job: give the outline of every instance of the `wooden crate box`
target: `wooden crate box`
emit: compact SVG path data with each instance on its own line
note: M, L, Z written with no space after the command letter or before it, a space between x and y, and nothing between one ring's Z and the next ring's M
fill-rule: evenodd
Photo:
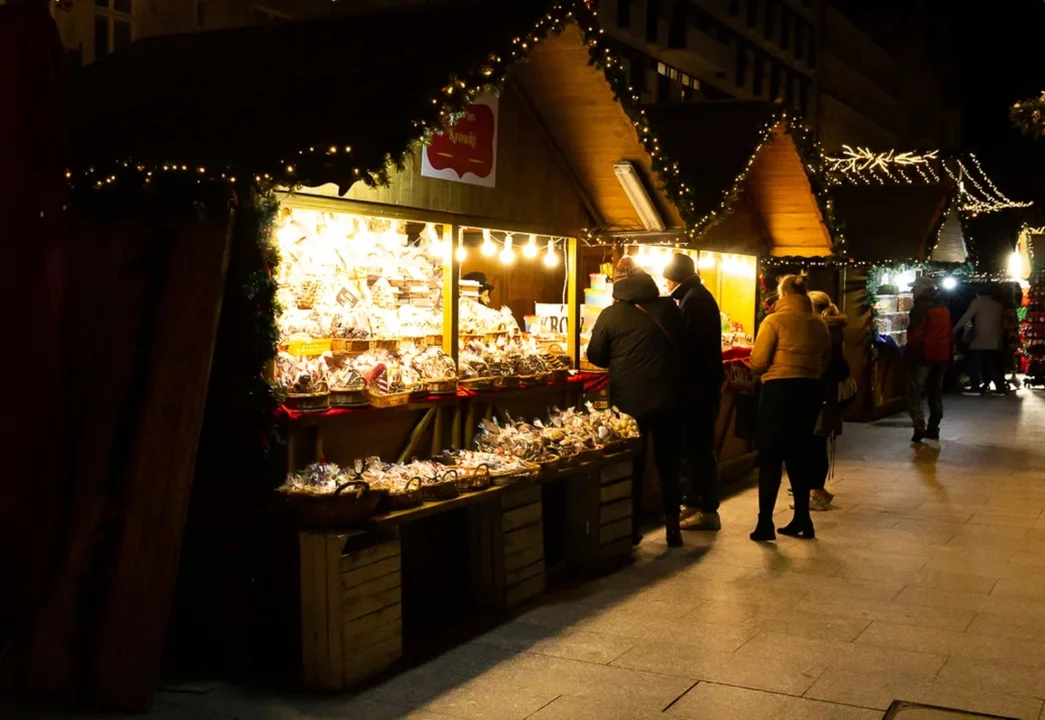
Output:
M544 532L540 486L531 485L508 489L501 495L501 528L503 535L504 581L504 604L508 607L515 606L544 592L546 585L543 536Z
M631 481L633 462L633 453L623 453L616 457L612 456L608 457L600 472L599 499L599 550L598 557L600 566L625 560L632 555L632 513Z
M303 675L308 686L336 691L359 683L390 667L402 654L402 607L401 550L398 538L379 540L364 533L304 533L299 533L301 564L301 604Z

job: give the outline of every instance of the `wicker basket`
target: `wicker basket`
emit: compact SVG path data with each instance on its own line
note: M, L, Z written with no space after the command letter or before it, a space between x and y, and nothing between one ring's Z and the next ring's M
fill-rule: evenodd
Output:
M415 477L409 481L404 492L387 492L378 505L377 512L382 513L408 509L421 505L424 500L421 482L420 478Z
M303 394L291 393L287 394L285 401L285 406L299 412L321 412L329 409L330 405L330 392L325 393Z
M441 380L428 382L426 385L428 394L436 395L452 395L456 394L458 387L458 381L455 377Z
M388 494L388 490L371 490L365 481L353 480L338 486L333 493L314 493L288 488L282 488L278 491L283 496L288 510L297 525L305 527L323 527L346 526L362 522L371 516L384 497Z
M480 391L494 389L497 379L492 377L487 377L485 378L475 378L460 380L459 385L467 389Z
M388 408L401 406L408 403L411 395L411 391L406 391L395 393L382 393L370 387L368 394L370 404L377 408Z
M458 481L458 473L453 469L448 469L446 473L441 477L431 482L422 482L422 493L425 501L442 501L452 499L458 497L460 492Z
M370 349L371 340L367 339L355 339L333 338L331 349L334 354L360 354L366 352Z
M561 463L561 467L574 467L595 461L599 459L603 456L603 449L588 449L562 458Z
M495 482L495 484L505 484L510 481L536 477L541 473L541 466L535 463L524 461L520 461L525 463L525 468L514 470L491 471L490 476Z
M519 388L522 381L519 376L510 375L499 377L498 376L496 386L505 389L514 389Z
M319 282L316 280L306 280L297 285L294 289L295 301L296 306L300 309L312 309L314 305L319 288Z
M476 468L466 468L455 465L452 469L457 475L457 484L461 492L469 493L484 490L491 486L491 477L487 465L481 465Z
M436 335L428 335L423 338L423 344L427 346L436 346L441 347L443 343L443 335L438 334Z
M397 350L400 342L400 339L375 339L370 341L370 349L375 350L387 350L393 352Z
M364 387L355 389L341 388L331 388L330 393L330 403L331 407L352 408L367 407L370 403L367 389Z
M557 455L552 454L537 463L540 467L542 472L547 473L556 471L559 467L562 459Z
M537 387L547 385L550 383L552 376L552 372L548 371L529 376L523 379L525 385Z

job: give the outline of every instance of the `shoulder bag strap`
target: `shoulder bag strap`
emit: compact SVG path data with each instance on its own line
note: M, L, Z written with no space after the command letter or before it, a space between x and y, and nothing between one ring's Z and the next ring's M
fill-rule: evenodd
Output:
M634 304L635 307L642 312L658 327L675 350L679 351L680 349L675 341L663 325L644 308L638 304Z

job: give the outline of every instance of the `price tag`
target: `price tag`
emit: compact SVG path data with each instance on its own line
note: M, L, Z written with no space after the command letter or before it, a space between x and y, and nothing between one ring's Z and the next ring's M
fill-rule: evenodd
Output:
M358 303L360 299L352 290L345 286L342 286L335 299L338 304L344 307L352 308Z

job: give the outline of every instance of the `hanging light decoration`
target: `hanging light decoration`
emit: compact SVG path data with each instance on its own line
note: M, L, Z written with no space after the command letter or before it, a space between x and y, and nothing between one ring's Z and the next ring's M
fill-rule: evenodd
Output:
M446 251L445 245L433 223L427 223L425 230L425 234L428 240L428 251L430 256L434 258L440 258L444 256Z
M499 256L502 264L509 265L513 263L515 259L515 254L513 248L513 238L509 233L504 240L504 248Z
M483 256L490 257L496 254L496 246L492 240L490 231L487 229L483 229L482 232L483 241L480 249Z
M531 260L536 258L538 254L537 238L535 234L530 234L528 244L524 247L523 252L524 257Z
M553 268L557 266L559 261L558 255L555 253L554 244L554 240L550 239L549 240L546 253L543 260L545 266L549 268Z

